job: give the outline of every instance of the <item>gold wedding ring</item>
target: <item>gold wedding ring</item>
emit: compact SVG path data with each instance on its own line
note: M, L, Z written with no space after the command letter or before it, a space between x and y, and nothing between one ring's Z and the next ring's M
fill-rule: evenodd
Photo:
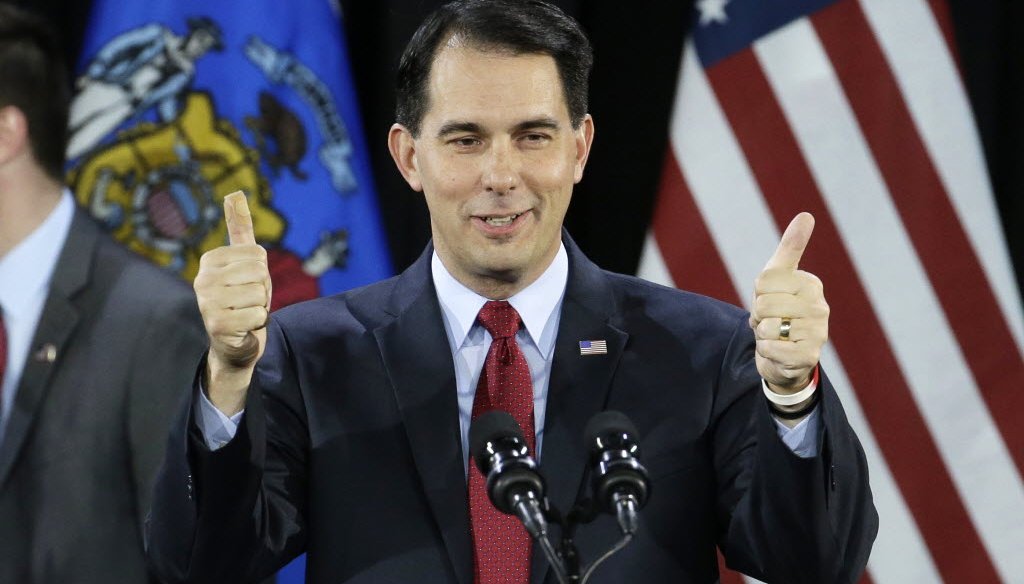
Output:
M787 318L783 318L780 325L779 338L781 340L789 340L790 333L791 329L791 321Z

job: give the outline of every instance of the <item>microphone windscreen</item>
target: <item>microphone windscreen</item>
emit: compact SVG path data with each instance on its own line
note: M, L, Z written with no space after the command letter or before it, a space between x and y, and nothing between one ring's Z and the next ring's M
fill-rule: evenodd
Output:
M628 417L619 411L609 410L600 412L591 418L584 430L584 437L585 443L589 446L593 445L599 438L610 435L615 435L628 434L632 440L637 440L637 431L634 425Z
M525 443L522 431L519 425L509 413L501 410L493 410L477 417L471 424L469 434L470 454L480 470L486 474L485 467L488 454L486 447L488 443L504 438L510 437L517 438L521 443Z

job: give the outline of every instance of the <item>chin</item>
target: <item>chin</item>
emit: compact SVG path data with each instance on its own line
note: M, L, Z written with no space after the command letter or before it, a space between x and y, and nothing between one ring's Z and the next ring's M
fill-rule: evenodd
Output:
M480 272L488 275L492 277L497 277L504 280L514 280L516 276L524 271L524 266L519 262L499 261L483 262L480 267Z
M487 276L505 281L515 281L525 271L527 262L523 258L509 254L497 253L491 253L479 258L478 264L479 273Z

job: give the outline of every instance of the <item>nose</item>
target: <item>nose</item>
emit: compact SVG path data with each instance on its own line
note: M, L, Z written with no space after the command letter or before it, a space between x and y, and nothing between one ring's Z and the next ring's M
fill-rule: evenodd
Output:
M516 167L515 155L510 141L499 141L493 143L486 157L485 165L482 178L485 190L499 194L507 194L516 188L518 181L518 174Z

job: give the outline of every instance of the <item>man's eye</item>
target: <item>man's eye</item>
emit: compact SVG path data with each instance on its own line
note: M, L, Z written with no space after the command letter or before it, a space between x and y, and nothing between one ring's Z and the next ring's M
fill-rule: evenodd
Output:
M461 138L452 139L451 143L459 147L467 148L475 146L480 143L479 139L471 137L465 137Z
M522 138L523 141L530 144L538 144L543 143L549 140L549 136L545 134L539 133L528 133L530 134L525 134Z

